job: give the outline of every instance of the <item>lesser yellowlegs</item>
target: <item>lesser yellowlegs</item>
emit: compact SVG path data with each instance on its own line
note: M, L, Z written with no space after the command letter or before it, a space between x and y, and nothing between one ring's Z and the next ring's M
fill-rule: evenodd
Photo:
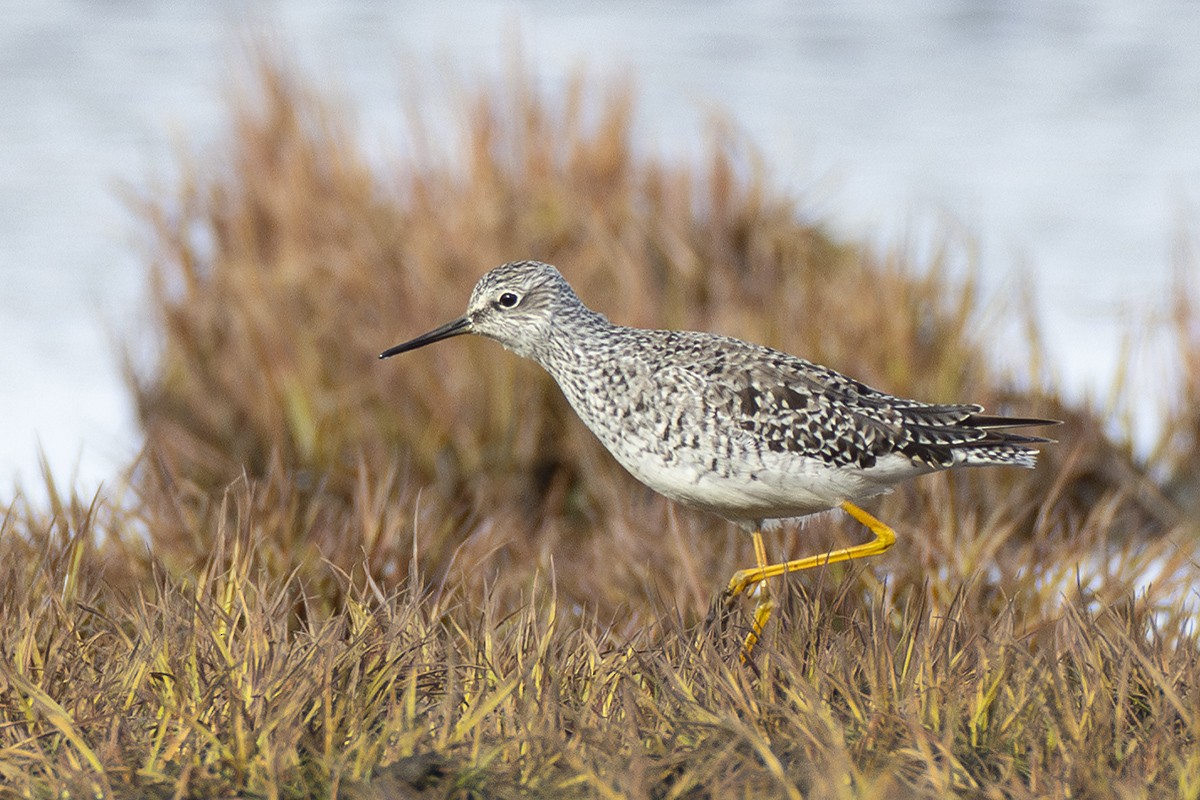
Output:
M1006 429L1053 424L1051 420L985 415L980 405L927 403L890 396L832 370L773 349L710 333L620 327L584 305L556 268L538 261L520 261L499 266L482 277L474 288L464 316L380 354L385 358L460 334L482 335L539 364L556 380L572 407L622 466L650 488L685 505L714 512L751 531L758 565L735 572L726 589L731 599L759 583L753 624L743 648L743 658L751 652L773 609L766 580L786 573L882 553L896 541L893 530L855 504L909 478L961 466L1008 465L1033 468L1037 452L1028 445L1051 440L1011 433ZM787 562L770 564L761 535L764 522L796 518L841 507L875 535L869 542Z

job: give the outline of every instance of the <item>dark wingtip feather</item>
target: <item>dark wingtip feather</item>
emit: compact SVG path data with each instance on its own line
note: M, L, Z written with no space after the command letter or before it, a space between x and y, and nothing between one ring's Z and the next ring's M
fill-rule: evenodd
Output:
M1017 444L1048 444L1057 443L1056 439L1046 437L1007 433L999 433L998 436L1002 437L1003 442ZM984 430L997 430L992 427Z
M965 466L1010 465L1031 468L1035 465L1037 451L1027 446L1055 443L1051 438L1008 432L1009 429L1055 425L1060 423L1055 420L982 414L967 406L958 407L958 417L951 422L943 418L955 407L939 407L904 409L910 420L907 428L910 438L899 450L910 457L934 467L945 468L956 464Z
M962 422L963 426L990 432L984 441L1015 445L1030 444L1048 444L1057 443L1054 438L1023 434L1007 433L1008 429L1031 427L1042 427L1062 424L1060 420L1033 418L1010 417L994 415L973 414Z
M961 422L962 426L988 430L995 430L1026 427L1038 427L1058 425L1063 421L1048 419L1011 417L995 415L973 414ZM1053 441L1034 438L1032 441Z

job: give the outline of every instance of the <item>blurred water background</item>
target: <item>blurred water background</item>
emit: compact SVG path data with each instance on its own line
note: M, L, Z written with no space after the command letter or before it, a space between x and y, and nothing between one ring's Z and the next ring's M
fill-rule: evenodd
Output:
M961 224L976 236L983 287L995 296L1033 286L1054 369L1072 396L1103 396L1115 376L1125 336L1166 310L1184 231L1196 229L1200 168L1200 5L1189 0L982 3L965 0L897 0L848 4L773 2L381 2L194 3L181 0L29 3L1 0L0 16L0 498L16 484L37 495L39 449L56 476L88 492L113 479L137 450L138 436L117 353L122 341L139 354L151 350L136 225L120 194L123 182L139 189L170 173L175 147L213 142L224 125L222 97L250 34L264 36L347 99L373 152L383 157L402 141L402 105L409 84L450 68L465 74L494 75L511 63L514 45L551 92L579 66L595 77L631 77L638 98L639 145L684 158L698 151L705 119L718 110L763 151L772 176L847 236L869 236L884 246L906 237L919 250L922 232ZM1138 434L1148 439L1171 376L1149 363ZM379 331L381 348L402 332ZM470 286L446 287L465 298Z

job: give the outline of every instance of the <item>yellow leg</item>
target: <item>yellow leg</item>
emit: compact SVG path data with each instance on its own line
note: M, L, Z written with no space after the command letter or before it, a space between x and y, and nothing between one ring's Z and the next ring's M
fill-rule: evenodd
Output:
M743 663L747 660L773 611L774 605L766 578L759 581L758 590L758 596L754 612L754 618L751 629L744 642L740 658ZM757 566L756 572L764 572L770 568L763 539L760 530L755 530L752 535L754 544Z
M831 551L824 554L776 564L768 564L760 531L753 533L757 563L757 567L738 571L731 577L726 594L731 599L741 594L754 584L760 584L760 595L755 611L753 626L743 646L741 658L743 663L750 654L773 610L773 604L767 589L766 580L788 573L879 554L889 549L895 542L895 534L891 528L849 501L841 503L841 508L875 534L875 539L862 544Z

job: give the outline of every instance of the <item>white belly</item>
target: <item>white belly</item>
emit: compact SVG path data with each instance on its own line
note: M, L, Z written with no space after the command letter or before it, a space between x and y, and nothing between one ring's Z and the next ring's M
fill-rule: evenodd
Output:
M640 481L661 494L686 505L701 508L735 521L757 521L800 517L838 507L844 501L858 501L889 491L893 483L919 474L908 460L899 456L882 458L875 466L865 470L852 467L832 467L815 459L789 458L753 471L734 469L728 477L696 463L679 463L667 466L655 458L630 458L614 453L623 466Z

